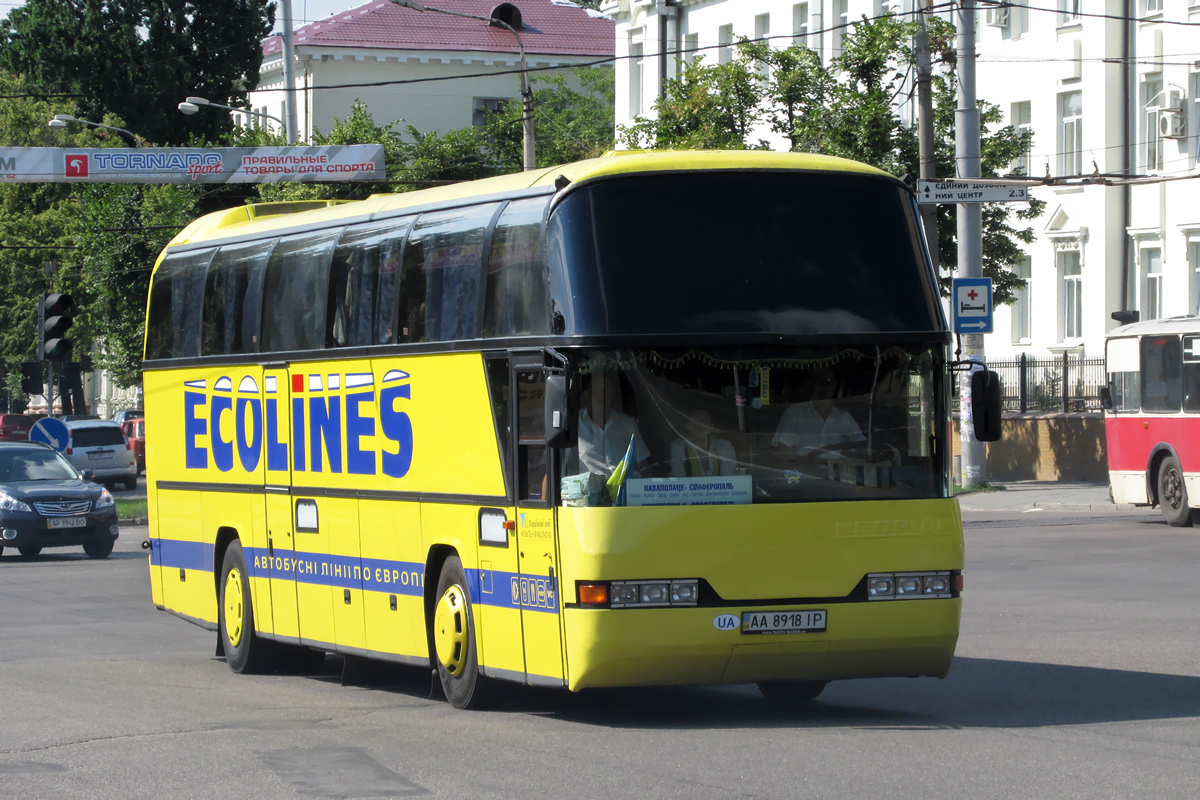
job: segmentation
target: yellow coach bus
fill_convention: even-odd
[[[195,221],[170,243],[156,266],[149,295],[144,372],[152,588],[155,606],[218,632],[219,647],[235,672],[264,671],[334,652],[432,668],[456,708],[483,707],[507,682],[568,688],[756,683],[768,699],[803,702],[837,678],[946,675],[958,638],[964,539],[949,476],[949,335],[910,189],[878,169],[831,157],[757,152],[629,152],[559,167],[352,203],[265,204],[218,212]]]

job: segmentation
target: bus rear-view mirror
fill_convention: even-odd
[[[1102,407],[1106,410],[1111,411],[1113,407],[1111,392],[1108,386],[1103,386],[1099,388],[1099,397]]]
[[[576,445],[576,403],[573,402],[571,382],[566,374],[551,374],[546,377],[544,399],[545,407],[545,441],[547,446],[553,448],[568,448]]]
[[[987,442],[999,441],[1001,437],[1002,391],[999,375],[993,371],[985,369],[973,373],[971,377],[972,416],[975,437],[978,441]]]

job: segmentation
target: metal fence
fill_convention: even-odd
[[[1003,361],[988,361],[987,367],[1000,375],[1003,394],[1003,407],[1006,412],[1041,413],[1102,410],[1098,391],[1105,383],[1104,358],[1084,358],[1064,353],[1061,357],[1042,359],[1029,358],[1022,354],[1019,359]],[[958,386],[955,382],[953,400],[956,411],[958,402]],[[963,375],[955,373],[956,382]]]

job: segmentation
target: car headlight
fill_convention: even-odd
[[[94,506],[97,510],[109,507],[115,504],[114,496],[106,489],[102,489],[100,496],[95,502]]]
[[[32,510],[29,505],[13,497],[6,492],[0,491],[0,510],[5,511],[16,511],[31,512]]]

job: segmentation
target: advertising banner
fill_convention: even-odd
[[[111,183],[198,183],[211,184],[301,182],[335,182],[355,180],[381,180],[385,178],[384,152],[382,144],[315,147],[296,146],[243,148],[0,148],[0,182]]]

